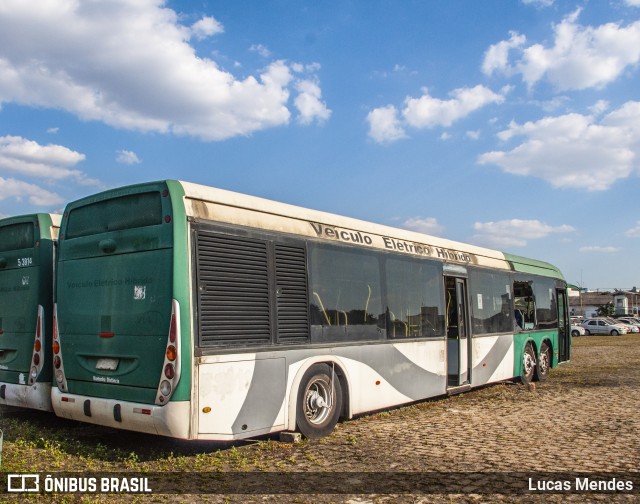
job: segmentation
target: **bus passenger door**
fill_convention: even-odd
[[[469,366],[471,360],[469,356],[471,339],[468,329],[468,312],[466,286],[466,280],[462,278],[445,276],[446,308],[447,332],[447,347],[448,389],[470,385],[470,370]]]
[[[558,362],[562,362],[570,360],[570,353],[571,343],[570,328],[569,324],[570,320],[567,314],[568,305],[567,304],[566,291],[562,289],[557,289],[556,294],[557,303],[558,321]]]

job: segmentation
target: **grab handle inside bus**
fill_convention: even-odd
[[[116,250],[117,246],[116,242],[112,239],[105,239],[100,241],[98,245],[100,249],[102,252],[107,253],[112,253]]]

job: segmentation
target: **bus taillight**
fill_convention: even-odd
[[[165,351],[164,360],[155,402],[158,405],[165,405],[170,399],[180,378],[180,318],[179,303],[173,299],[169,331]]]
[[[42,306],[38,304],[36,327],[34,338],[32,361],[32,365],[30,369],[29,378],[29,384],[31,385],[35,384],[38,377],[42,369],[44,358],[42,354],[43,348],[43,330],[44,310]]]
[[[53,325],[53,342],[52,346],[53,352],[53,357],[54,373],[58,388],[62,391],[67,391],[67,385],[64,373],[64,368],[62,359],[60,339],[59,338],[57,318],[57,305],[54,306]]]

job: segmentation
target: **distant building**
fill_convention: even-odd
[[[638,302],[640,302],[640,297],[635,287],[632,291],[616,291],[614,294],[614,303],[615,315],[625,315],[638,316]]]
[[[582,316],[586,318],[597,316],[599,309],[607,305],[613,306],[614,314],[618,316],[624,315],[637,316],[639,311],[640,295],[635,289],[630,291],[618,290],[611,292],[606,291],[598,292],[588,292],[576,290],[571,290],[568,298],[569,302],[569,310],[571,316]]]

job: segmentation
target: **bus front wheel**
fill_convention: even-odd
[[[535,353],[532,345],[529,341],[525,346],[523,354],[522,364],[521,379],[522,383],[527,384],[531,382],[534,376],[535,369],[536,365]]]
[[[307,438],[315,439],[327,436],[332,432],[338,421],[342,407],[342,392],[337,374],[327,364],[316,364],[306,371],[301,381],[297,399],[296,417],[298,430]]]

